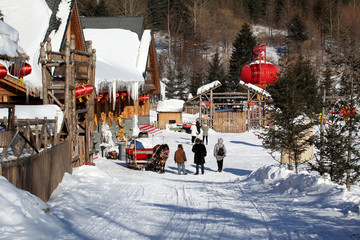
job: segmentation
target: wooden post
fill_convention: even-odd
[[[66,42],[65,55],[65,90],[64,97],[65,95],[64,104],[64,117],[68,122],[68,127],[71,129],[68,129],[69,133],[69,137],[72,138],[73,134],[71,126],[72,122],[71,124],[69,109],[70,103],[70,94],[69,90],[70,76],[70,43],[68,42]]]
[[[210,93],[210,116],[209,123],[208,123],[211,128],[213,127],[213,119],[214,115],[213,117],[214,112],[213,111],[213,105],[214,107],[213,102],[213,90],[211,90]]]

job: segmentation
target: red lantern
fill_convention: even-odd
[[[3,79],[6,75],[7,77],[7,71],[6,67],[0,64],[0,79]]]
[[[205,103],[206,107],[210,107],[211,105],[211,103],[206,103],[206,105]]]
[[[25,63],[20,65],[14,64],[12,64],[9,68],[9,73],[14,76],[21,77],[28,75],[31,73],[32,69],[31,65],[27,63]]]
[[[89,95],[92,94],[93,90],[94,90],[93,86],[89,85],[84,85],[85,89],[85,95]]]
[[[85,96],[86,92],[86,90],[85,86],[77,86],[75,89],[75,97],[77,98]]]
[[[250,102],[249,101],[248,106],[253,106],[254,104],[254,102]]]
[[[274,84],[277,80],[279,72],[276,66],[272,64],[266,63],[255,63],[253,64],[249,64],[244,66],[241,71],[241,80],[245,82],[246,83],[257,84],[261,84],[261,82],[270,85]]]
[[[139,101],[144,101],[149,100],[149,96],[147,95],[143,95],[145,96],[139,96],[138,100],[139,98]]]

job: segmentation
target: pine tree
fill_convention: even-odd
[[[301,46],[303,42],[309,39],[305,24],[298,14],[297,15],[293,17],[289,23],[288,28],[288,37],[287,35],[288,43],[288,50],[289,54],[299,52],[300,49],[301,51]]]
[[[249,25],[245,23],[236,38],[233,44],[233,51],[230,60],[229,73],[228,78],[227,91],[234,91],[238,90],[238,86],[240,79],[240,74],[242,67],[251,62],[253,58],[253,49],[256,45],[256,40],[251,31]]]
[[[99,4],[96,7],[94,12],[94,16],[100,17],[101,16],[109,16],[109,13],[107,9],[106,4],[104,0],[100,0]]]
[[[189,91],[193,96],[196,96],[197,94],[197,89],[203,85],[204,83],[204,75],[201,71],[197,71],[195,70],[192,75],[191,77],[191,81]]]
[[[219,53],[217,50],[216,52],[213,58],[212,57],[212,62],[210,63],[208,68],[206,80],[205,84],[208,83],[214,82],[215,81],[219,81],[222,85],[220,88],[224,91],[226,83],[226,76],[225,71],[221,62]]]
[[[188,87],[186,82],[184,74],[181,68],[178,68],[176,72],[175,83],[176,87],[176,91],[175,98],[178,99],[185,100],[187,99],[187,95],[188,91],[187,92]]]
[[[296,171],[298,173],[298,165],[300,162],[300,156],[312,142],[312,138],[307,138],[308,131],[313,126],[312,117],[319,105],[319,97],[317,91],[317,80],[309,62],[300,57],[295,61],[288,60],[283,68],[283,73],[281,73],[276,83],[267,89],[272,96],[272,102],[269,102],[270,108],[270,114],[277,129],[270,129],[268,133],[269,138],[273,137],[275,142],[271,147],[271,151],[283,151],[289,154],[289,169],[292,169],[294,162]]]

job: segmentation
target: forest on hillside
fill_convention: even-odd
[[[232,74],[238,74],[242,66],[235,66],[236,70],[232,71],[234,60],[234,42],[246,33],[241,33],[245,23],[250,25],[250,32],[245,34],[252,34],[252,27],[260,25],[266,27],[266,31],[254,37],[257,44],[263,44],[280,47],[286,49],[286,56],[301,55],[310,60],[317,73],[320,73],[330,59],[341,59],[347,54],[358,56],[360,47],[360,0],[355,0],[78,0],[80,14],[86,16],[145,16],[147,27],[155,31],[158,36],[165,36],[166,42],[165,50],[158,55],[161,78],[165,81],[170,89],[173,82],[178,82],[175,87],[181,90],[173,90],[174,94],[170,93],[170,97],[185,98],[188,91],[194,93],[197,86],[209,82],[212,78],[209,73],[214,64],[220,74],[226,74],[226,79],[221,81],[228,82],[228,78],[235,78],[239,76],[228,76]],[[245,54],[248,62],[252,60],[251,54]],[[245,65],[246,61],[236,64]],[[231,87],[222,90],[235,89]],[[243,47],[244,43],[238,43]],[[183,81],[187,84],[179,84]]]
[[[279,73],[277,81],[265,89],[271,94],[271,100],[266,103],[274,128],[269,128],[264,135],[270,142],[271,151],[288,151],[289,170],[294,164],[297,173],[301,154],[310,146],[316,146],[315,162],[308,167],[324,175],[328,175],[332,181],[346,185],[348,189],[360,180],[360,143],[359,139],[360,117],[360,70],[360,0],[78,0],[81,14],[87,16],[145,16],[147,27],[154,30],[157,43],[158,63],[161,81],[166,84],[166,93],[168,98],[187,99],[189,94],[195,94],[198,87],[216,80],[221,82],[222,86],[215,90],[220,92],[240,91],[239,84],[241,68],[253,60],[253,48],[261,43],[281,50],[281,57],[278,63]],[[319,131],[309,138],[307,134],[312,131],[314,125],[318,125]],[[234,103],[230,99],[226,99],[227,103]]]

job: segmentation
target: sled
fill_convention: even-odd
[[[153,149],[151,148],[126,148],[126,163],[128,167],[132,167],[137,169],[144,170],[147,165],[153,154]]]

